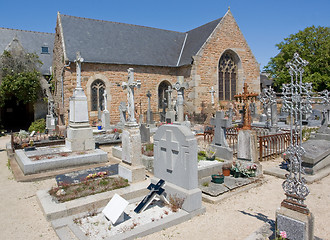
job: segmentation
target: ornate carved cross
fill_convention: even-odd
[[[249,106],[249,101],[253,102],[256,98],[259,95],[256,93],[252,93],[248,92],[248,88],[247,83],[244,83],[243,92],[244,93],[238,94],[234,96],[236,100],[244,103],[244,109],[243,126],[242,130],[250,130],[251,128],[251,116]]]
[[[213,106],[214,103],[214,95],[215,91],[212,85],[211,91],[210,89],[209,93],[211,93],[211,102]]]

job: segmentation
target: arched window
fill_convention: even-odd
[[[103,94],[105,89],[105,83],[101,80],[98,79],[93,82],[91,86],[91,110],[93,111],[97,111],[99,108],[102,112],[104,109],[104,98]]]
[[[168,100],[168,93],[165,91],[168,90],[168,86],[172,86],[171,85],[168,81],[164,81],[162,82],[161,82],[158,88],[158,106],[161,110],[163,107],[164,101],[166,104],[166,109],[168,106],[167,107]]]
[[[236,93],[237,70],[237,65],[234,60],[233,56],[229,53],[224,53],[221,58],[219,62],[219,100],[233,100]]]

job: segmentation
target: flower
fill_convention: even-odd
[[[280,236],[283,238],[287,238],[287,235],[286,231],[280,231]]]

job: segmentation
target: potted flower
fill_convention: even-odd
[[[231,169],[232,173],[235,178],[241,177],[241,173],[240,169],[241,165],[239,162],[233,162]]]
[[[211,161],[215,160],[215,151],[209,147],[208,149],[207,147],[206,154],[206,160],[211,160]]]
[[[230,176],[231,163],[225,163],[222,167],[222,172],[224,176]]]
[[[224,175],[219,173],[220,174],[215,174],[211,175],[212,179],[212,182],[219,184],[222,184],[224,181]]]
[[[32,151],[36,149],[36,147],[34,145],[34,141],[32,140],[30,140],[29,145],[24,147],[24,151]]]

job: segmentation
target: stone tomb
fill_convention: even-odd
[[[192,212],[202,208],[202,195],[201,191],[198,187],[197,153],[197,141],[190,129],[185,126],[173,124],[175,125],[162,125],[155,134],[154,139],[154,175],[155,177],[152,181],[156,183],[161,179],[166,181],[165,189],[168,199],[175,196],[185,199],[182,208],[182,209],[188,212]]]
[[[302,144],[302,146],[305,150],[306,152],[302,157],[302,165],[305,169],[305,173],[313,175],[314,174],[318,171],[329,166],[330,166],[330,141],[319,139],[321,140],[314,139],[310,139]]]

